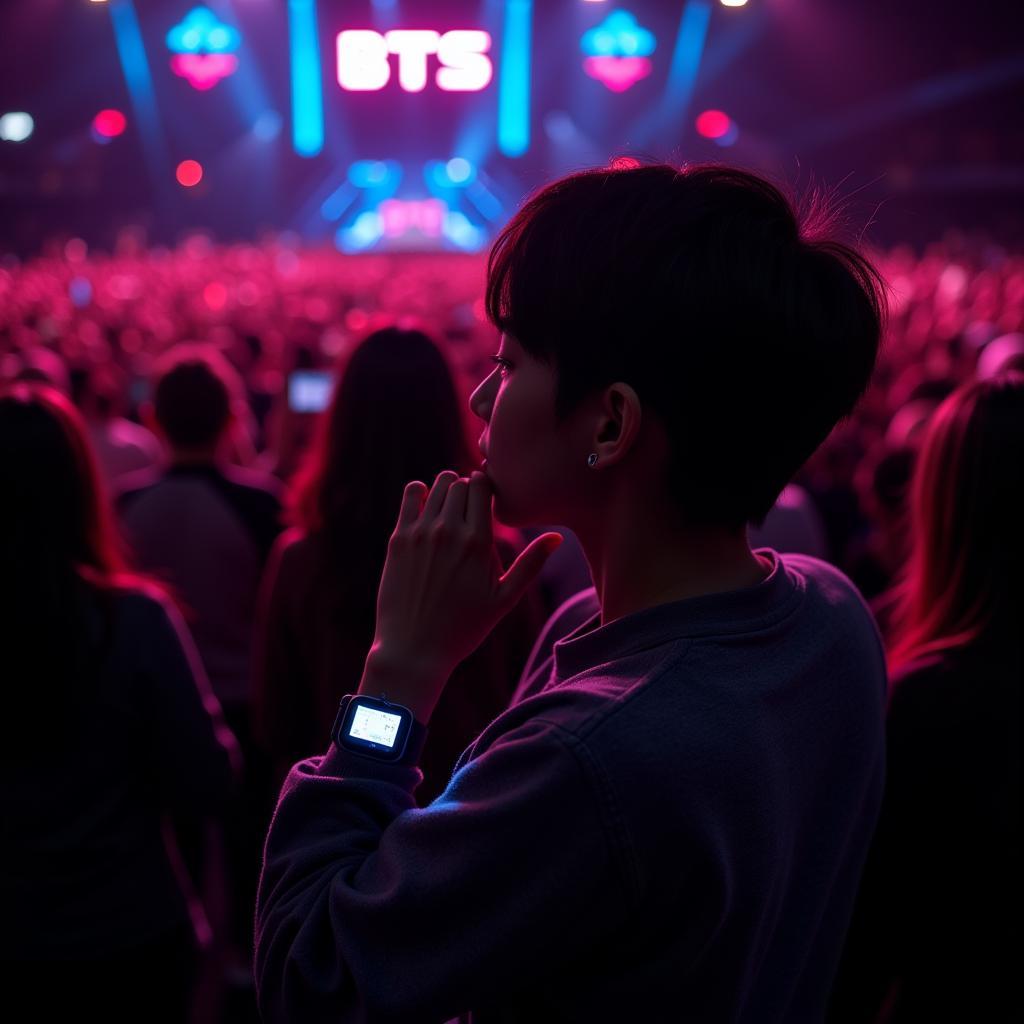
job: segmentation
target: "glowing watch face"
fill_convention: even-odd
[[[400,715],[364,706],[357,705],[348,733],[350,737],[380,745],[393,750],[402,719]]]

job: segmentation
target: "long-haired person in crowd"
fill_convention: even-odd
[[[276,761],[278,786],[292,763],[325,750],[341,698],[357,685],[374,632],[377,589],[406,481],[432,478],[449,466],[467,475],[479,464],[456,374],[440,346],[420,329],[390,325],[373,330],[340,361],[332,400],[322,416],[314,446],[291,488],[290,516],[294,528],[280,538],[264,578],[255,693],[258,737]],[[425,777],[417,796],[425,804],[445,788],[459,754],[506,707],[547,613],[536,589],[529,592],[481,647],[453,672],[420,764]],[[511,563],[524,541],[506,529],[496,543],[503,563]]]
[[[889,763],[885,798],[832,1003],[835,1021],[1018,1020],[1023,1006],[1018,978],[1021,914],[1020,887],[1020,693],[1024,671],[1024,372],[1008,371],[1002,375],[962,386],[937,409],[926,435],[911,485],[911,553],[895,590],[889,650],[892,689],[887,723]]]
[[[745,525],[762,522],[786,484],[863,394],[875,365],[884,313],[884,285],[870,261],[835,238],[820,211],[802,218],[781,190],[754,174],[729,167],[652,165],[576,172],[537,191],[499,235],[489,255],[486,306],[501,335],[494,368],[469,399],[483,426],[486,472],[408,481],[386,550],[372,644],[326,751],[291,768],[268,832],[256,911],[257,1000],[266,1020],[547,1021],[814,1021],[822,1018],[883,794],[886,669],[882,639],[862,597],[843,572],[811,556],[749,549]],[[493,549],[492,517],[507,525],[563,524],[579,538],[591,570],[600,609],[570,631],[548,622],[551,650],[538,644],[511,705],[465,750],[445,791],[427,807],[417,808],[418,761],[449,675],[535,582],[558,533],[542,533],[505,572]]]
[[[184,1021],[201,936],[195,932],[189,889],[164,812],[194,815],[219,810],[238,786],[242,768],[238,744],[225,723],[184,624],[172,605],[142,578],[128,573],[82,420],[67,398],[45,385],[16,382],[0,389],[0,647],[3,651],[2,819],[3,997],[7,1010],[40,1022],[89,1015],[105,1021]]]

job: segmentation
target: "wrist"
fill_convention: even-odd
[[[374,645],[367,656],[360,685],[356,693],[360,695],[382,698],[408,708],[421,725],[427,725],[450,673],[425,660],[387,650]]]

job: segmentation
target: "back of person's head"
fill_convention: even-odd
[[[120,415],[125,403],[128,387],[127,374],[115,364],[107,360],[76,367],[71,374],[71,398],[86,418],[103,422]]]
[[[923,398],[909,402],[897,408],[886,427],[885,441],[891,448],[916,448],[920,446],[930,421],[939,403],[932,399]]]
[[[153,391],[153,415],[159,428],[173,448],[183,450],[200,450],[214,447],[226,429],[237,403],[242,400],[242,386],[236,371],[213,345],[186,343],[173,347],[159,360],[155,369]]]
[[[1024,521],[1024,372],[1009,371],[994,378],[966,383],[941,404],[931,420],[916,463],[910,491],[910,531],[913,548],[895,591],[889,659],[891,669],[928,652],[969,645],[980,640],[1010,641],[1020,646],[1020,626],[1024,613],[1024,545],[1020,526]]]
[[[871,263],[856,250],[833,237],[835,213],[817,198],[802,217],[780,189],[757,175],[726,166],[652,166],[581,171],[549,184],[530,198],[501,233],[489,255],[486,303],[490,319],[532,355],[557,369],[556,415],[562,423],[588,398],[618,379],[633,386],[644,407],[666,427],[672,454],[667,490],[682,524],[738,529],[763,520],[784,487],[840,420],[848,417],[867,386],[875,364],[885,312],[885,284]]]
[[[395,525],[405,485],[416,478],[431,485],[439,472],[450,468],[466,476],[478,463],[469,444],[467,403],[460,394],[459,378],[439,345],[419,328],[392,325],[373,330],[340,361],[331,402],[318,423],[314,442],[290,489],[290,520],[308,531],[322,530],[339,542],[346,531],[356,527],[367,543],[356,546],[369,555],[373,567]]]
[[[1010,369],[1024,371],[1024,333],[1012,332],[995,338],[987,344],[978,356],[975,373],[979,379],[988,379]]]
[[[15,380],[45,384],[65,395],[69,395],[71,390],[70,375],[65,361],[60,354],[42,345],[37,345],[20,354],[18,367],[14,375]]]
[[[82,665],[88,645],[86,610],[94,597],[132,579],[123,574],[123,555],[82,420],[70,401],[57,391],[39,382],[19,381],[0,387],[0,525],[0,638],[4,653],[4,720],[31,735],[34,714],[44,715],[54,724],[63,710],[62,699],[86,690]],[[5,734],[0,745],[8,753],[20,738]]]
[[[898,522],[905,517],[907,510],[907,497],[917,451],[910,444],[892,445],[882,442],[879,449],[863,460],[856,474],[856,483],[862,506],[868,516],[876,521],[876,525],[884,527]]]
[[[0,503],[0,540],[6,580],[16,587],[32,586],[34,580],[54,580],[86,570],[104,577],[120,569],[122,562],[97,467],[80,414],[64,395],[40,382],[20,381],[0,387],[0,472],[3,478],[4,501]]]

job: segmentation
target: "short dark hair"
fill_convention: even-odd
[[[513,336],[526,352],[557,369],[556,416],[561,423],[589,396],[619,379],[634,387],[645,408],[663,421],[671,444],[669,491],[684,524],[735,528],[762,522],[784,487],[840,420],[848,416],[866,389],[875,366],[885,315],[885,282],[869,260],[856,249],[831,237],[837,212],[818,194],[803,217],[779,187],[751,172],[715,164],[677,167],[660,165],[582,170],[547,185],[531,196],[495,240],[488,257],[486,303],[491,323]]]
[[[216,441],[228,423],[232,402],[240,396],[241,386],[236,372],[218,350],[207,344],[181,344],[170,350],[162,359],[157,368],[154,389],[154,409],[156,418],[171,444],[183,448],[203,447]]]

